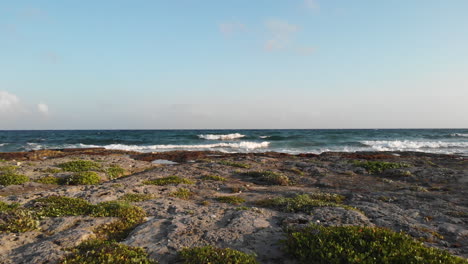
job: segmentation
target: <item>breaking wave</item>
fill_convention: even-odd
[[[426,149],[461,148],[468,148],[468,142],[456,142],[434,141],[426,141],[395,140],[391,141],[361,141],[361,143],[370,147],[374,150],[381,151],[416,151]]]
[[[218,134],[220,135],[214,134],[204,134],[198,135],[199,138],[209,140],[229,140],[241,138],[245,137],[246,136],[239,133],[233,133],[231,134]]]
[[[451,137],[468,137],[468,133],[453,133],[455,134],[450,134]]]

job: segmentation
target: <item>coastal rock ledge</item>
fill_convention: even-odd
[[[433,249],[452,258],[449,263],[465,263],[468,256],[468,159],[462,156],[404,152],[329,153],[292,155],[279,153],[235,153],[178,151],[158,153],[144,153],[99,149],[62,149],[12,153],[0,153],[0,263],[87,263],[83,258],[93,245],[97,247],[115,247],[122,256],[130,251],[135,261],[120,262],[116,256],[115,263],[190,263],[189,249],[208,246],[206,251],[224,248],[236,250],[239,259],[252,257],[259,263],[307,263],[307,258],[294,253],[292,238],[296,230],[309,230],[312,236],[324,235],[328,227],[357,227],[357,233],[380,230],[402,232],[416,244]],[[255,263],[246,261],[237,263]]]

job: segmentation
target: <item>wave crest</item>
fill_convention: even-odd
[[[241,138],[245,137],[246,136],[239,133],[233,133],[231,134],[204,134],[198,135],[199,138],[209,140],[229,140]]]
[[[394,140],[392,141],[361,141],[360,143],[370,147],[375,150],[380,151],[392,151],[397,150],[401,151],[410,150],[431,149],[450,148],[468,148],[468,142],[455,142],[433,141],[426,141]]]
[[[455,134],[450,134],[451,137],[468,137],[468,133],[453,133]]]

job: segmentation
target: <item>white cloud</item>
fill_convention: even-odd
[[[13,112],[18,109],[20,108],[20,101],[18,97],[17,96],[6,91],[0,91],[0,113]]]
[[[315,11],[319,10],[320,7],[317,1],[315,0],[304,0],[304,5],[307,9]]]
[[[301,29],[299,27],[293,24],[288,23],[287,21],[273,19],[275,20],[269,20],[264,23],[266,27],[270,36],[268,40],[266,41],[264,46],[265,50],[269,51],[273,51],[282,49],[286,47],[292,40],[296,32],[297,32]]]
[[[226,22],[224,23],[219,24],[219,29],[222,34],[226,36],[230,36],[236,32],[246,31],[246,25],[242,23],[238,22]]]
[[[37,110],[40,111],[38,112],[44,115],[48,115],[49,113],[49,109],[48,105],[43,103],[39,103],[37,106]]]

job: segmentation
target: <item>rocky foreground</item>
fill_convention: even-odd
[[[0,153],[0,175],[25,175],[21,181],[7,181],[0,188],[0,209],[3,202],[3,218],[0,210],[0,263],[59,263],[83,242],[94,238],[114,239],[125,245],[142,248],[151,259],[163,263],[179,263],[179,251],[186,248],[209,245],[221,248],[230,248],[254,255],[260,263],[298,263],[284,251],[285,228],[306,226],[312,223],[327,226],[351,225],[384,227],[396,231],[403,231],[428,246],[438,248],[464,258],[468,258],[468,159],[458,156],[417,153],[334,153],[291,155],[277,153],[247,154],[231,154],[211,152],[172,152],[147,154],[99,149],[76,149],[72,150],[49,150],[18,153]],[[13,206],[34,214],[36,222],[28,224],[19,223],[19,228],[8,227],[8,212]],[[123,216],[108,209],[110,201],[124,201],[142,209],[142,218]],[[50,197],[68,197],[84,199],[86,204],[74,211],[66,203],[57,203],[58,209],[47,203]],[[315,201],[305,206],[297,203],[299,198]]]

